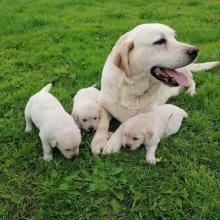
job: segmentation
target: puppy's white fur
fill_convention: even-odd
[[[145,144],[146,150],[146,160],[151,164],[156,164],[156,160],[155,153],[158,145],[162,137],[167,137],[178,132],[182,123],[183,118],[187,117],[187,113],[182,109],[176,106],[169,104],[165,104],[158,107],[153,111],[146,113],[139,114],[129,119],[123,124],[123,128],[122,143],[124,147],[128,147],[132,150],[137,149],[141,144]]]
[[[39,130],[40,130],[39,135],[42,143],[44,159],[46,161],[51,161],[53,157],[52,156],[52,147],[57,147],[66,158],[70,159],[75,155],[79,155],[79,147],[81,140],[81,134],[79,129],[70,115],[65,111],[63,107],[60,103],[54,96],[49,93],[52,84],[48,84],[40,91],[31,97],[28,102],[25,108],[26,132],[30,132],[34,123]]]
[[[99,121],[100,113],[100,106],[98,102],[99,90],[94,87],[96,86],[91,86],[93,87],[84,88],[79,90],[74,97],[73,101],[74,103],[73,105],[72,116],[80,128],[82,128],[87,131],[92,130],[96,130]]]
[[[187,87],[189,87],[188,91],[192,96],[195,92],[195,83],[192,79],[191,71],[197,71],[206,70],[220,65],[220,62],[210,62],[202,64],[190,64],[194,61],[195,57],[190,56],[188,52],[197,48],[193,46],[179,41],[175,38],[175,31],[166,25],[160,24],[144,24],[136,27],[119,38],[109,55],[103,68],[99,101],[103,110],[103,115],[100,119],[96,133],[91,143],[92,153],[97,154],[102,152],[106,154],[118,151],[119,147],[116,140],[120,138],[113,134],[111,138],[107,141],[109,122],[112,116],[121,122],[125,122],[129,118],[138,114],[150,111],[162,104],[166,103],[170,97],[178,95],[183,88],[182,86],[173,87],[169,87],[157,79],[152,74],[152,68],[157,67],[162,67],[168,69],[174,69],[178,71],[179,76],[188,75],[189,78]],[[165,43],[159,44],[154,43],[161,39],[165,39]],[[120,130],[116,133],[120,134]]]

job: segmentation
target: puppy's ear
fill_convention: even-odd
[[[71,115],[73,118],[79,129],[83,128],[82,127],[78,119],[78,117],[76,113],[74,112],[72,112]]]
[[[53,135],[50,139],[50,143],[51,147],[54,147],[52,148],[56,147],[57,142],[56,144],[56,139]]]
[[[124,41],[123,43],[122,41],[116,50],[115,56],[113,61],[115,65],[123,71],[127,77],[129,77],[133,74],[132,73],[129,67],[129,55],[130,51],[134,48],[134,43],[131,41]]]

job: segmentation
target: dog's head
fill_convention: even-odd
[[[188,81],[187,77],[183,74],[174,69],[180,68],[189,64],[194,61],[197,56],[199,50],[194,46],[183,43],[176,40],[176,35],[174,30],[169,27],[165,25],[159,24],[144,24],[138,26],[129,32],[123,35],[118,41],[113,49],[113,62],[128,78],[142,73],[146,74],[146,77],[151,77],[170,86],[184,86],[188,85]]]
[[[80,131],[77,127],[77,130],[73,129],[65,128],[61,130],[52,137],[51,138],[50,143],[52,147],[57,147],[61,152],[67,159],[71,159],[73,156],[77,156],[79,153],[79,146],[81,142],[81,136]]]
[[[75,110],[72,114],[72,115],[74,119],[80,127],[87,131],[93,131],[97,129],[98,124],[100,116],[100,105],[96,102],[88,99],[84,101],[80,107],[80,108],[75,109]]]
[[[135,125],[130,119],[123,124],[123,129],[122,144],[125,148],[129,148],[131,150],[136,150],[140,145],[144,143],[144,133],[140,127],[135,126]]]

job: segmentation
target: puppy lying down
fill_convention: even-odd
[[[146,113],[142,113],[135,116],[129,119],[123,123],[123,130],[122,143],[124,147],[128,147],[132,150],[136,149],[142,144],[144,144],[146,148],[146,160],[151,164],[156,164],[156,159],[155,154],[157,147],[160,142],[161,138],[170,136],[171,135],[177,133],[181,125],[184,118],[187,117],[187,113],[182,109],[176,106],[169,104],[165,104],[158,107],[153,111]]]
[[[99,90],[94,87],[96,86],[91,86],[93,87],[84,88],[79,90],[76,94],[73,99],[74,104],[73,105],[72,116],[80,128],[81,128],[87,131],[92,131],[96,130],[98,125],[100,114],[100,106],[97,100],[99,95]]]
[[[50,83],[37,93],[30,98],[25,108],[25,113],[26,127],[25,132],[30,132],[32,129],[33,122],[40,131],[39,135],[42,143],[44,159],[46,161],[52,161],[52,150],[51,148],[56,146],[66,158],[70,159],[75,155],[79,155],[79,147],[81,140],[81,134],[79,129],[70,115],[65,111],[63,107],[57,99],[52,95],[49,92],[53,84]]]

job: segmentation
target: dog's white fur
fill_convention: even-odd
[[[84,88],[79,90],[76,94],[73,99],[73,105],[72,116],[80,128],[82,128],[87,131],[92,130],[96,130],[98,125],[100,114],[100,105],[98,102],[98,98],[100,91],[93,86],[92,87]]]
[[[57,99],[52,95],[49,92],[53,84],[48,84],[41,90],[30,98],[25,108],[25,115],[26,125],[25,132],[30,132],[32,129],[34,123],[36,127],[40,130],[39,135],[42,143],[44,159],[46,161],[51,161],[53,157],[52,156],[52,147],[57,147],[65,157],[69,159],[74,156],[79,154],[79,147],[81,140],[81,134],[79,129],[70,115],[65,111],[63,107]]]
[[[124,147],[128,147],[132,150],[136,149],[142,144],[144,144],[146,149],[146,160],[151,164],[156,164],[156,159],[155,154],[157,147],[159,143],[163,137],[167,137],[178,132],[178,131],[181,126],[183,118],[187,117],[187,113],[182,109],[176,106],[168,104],[165,104],[158,107],[154,110],[147,113],[142,113],[130,118],[125,122],[123,123],[123,127],[122,144]]]
[[[166,103],[170,97],[178,95],[182,89],[180,86],[176,87],[169,87],[158,80],[151,75],[151,71],[152,67],[156,66],[179,70],[183,74],[188,74],[189,78],[191,75],[191,70],[202,70],[211,68],[219,65],[219,62],[213,62],[205,64],[197,64],[189,65],[194,59],[187,55],[187,51],[196,47],[177,41],[175,37],[175,31],[166,25],[158,24],[144,24],[138,26],[121,36],[113,48],[107,59],[102,72],[101,87],[99,101],[102,107],[102,116],[100,119],[96,133],[91,143],[92,153],[97,154],[103,152],[103,154],[117,152],[120,148],[118,142],[119,139],[117,135],[122,131],[116,131],[107,142],[109,122],[112,116],[122,122],[137,114],[151,111],[159,105]],[[195,83],[191,80],[188,85],[190,94],[195,94]],[[166,40],[166,44],[160,45],[155,45],[154,42],[162,38]]]

